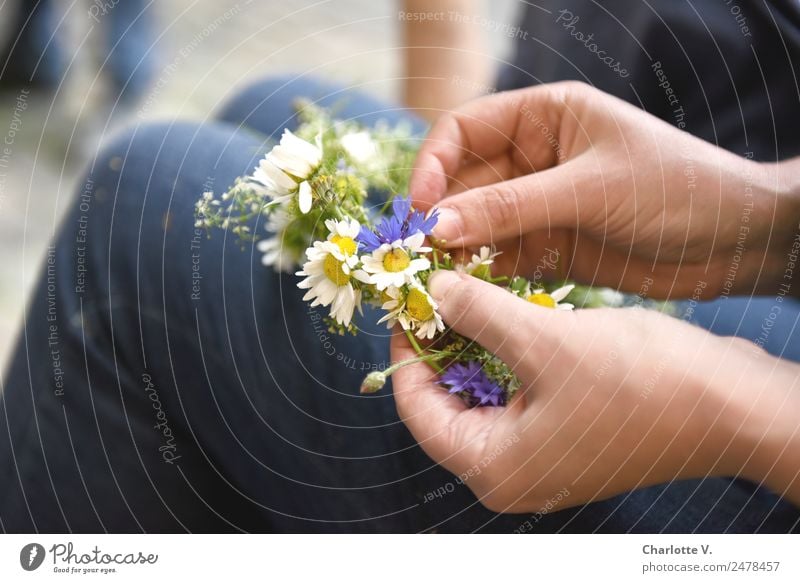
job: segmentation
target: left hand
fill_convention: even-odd
[[[562,505],[577,505],[669,480],[718,475],[742,475],[761,481],[769,471],[754,465],[764,452],[753,455],[770,427],[766,421],[789,402],[796,406],[797,398],[789,393],[798,366],[776,360],[745,340],[715,336],[690,324],[644,309],[590,309],[571,312],[541,308],[481,280],[451,272],[436,272],[428,285],[445,321],[460,333],[476,340],[514,368],[523,386],[506,408],[467,408],[457,396],[446,393],[427,364],[413,364],[395,372],[393,388],[400,417],[431,458],[464,480],[484,505],[497,512],[534,512],[565,487],[569,492]],[[403,335],[394,335],[391,355],[395,362],[415,355]]]

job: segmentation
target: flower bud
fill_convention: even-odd
[[[375,371],[367,375],[364,379],[361,386],[360,391],[361,394],[370,394],[378,391],[386,384],[386,375],[380,371]]]

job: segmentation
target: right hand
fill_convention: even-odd
[[[434,372],[424,363],[415,363],[395,372],[392,383],[398,414],[428,456],[455,474],[464,475],[473,468],[484,469],[465,481],[484,505],[497,512],[536,512],[566,486],[571,492],[564,505],[583,504],[656,483],[714,476],[741,476],[766,485],[797,503],[800,498],[800,453],[797,420],[800,409],[800,392],[796,391],[800,365],[776,359],[745,340],[716,336],[698,327],[651,310],[630,308],[559,311],[536,306],[478,278],[445,270],[433,273],[427,283],[443,320],[457,332],[474,339],[514,368],[522,386],[506,407],[467,407],[461,398],[442,389]],[[417,353],[399,331],[391,340],[393,362],[412,359]]]
[[[560,257],[557,276],[634,292],[645,290],[653,297],[690,297],[700,281],[707,283],[701,297],[714,297],[726,288],[730,294],[774,290],[785,268],[785,255],[794,234],[796,213],[781,189],[774,164],[762,164],[738,156],[688,134],[627,103],[581,83],[567,81],[483,97],[439,118],[422,145],[411,180],[410,193],[419,208],[439,207],[442,215],[434,235],[452,249],[493,244],[503,253],[496,262],[503,273],[528,275],[555,253]]]

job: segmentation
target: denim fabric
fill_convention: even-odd
[[[108,75],[114,93],[111,101],[131,105],[144,95],[154,77],[158,65],[155,3],[142,0],[97,0],[88,3],[85,14],[78,8],[77,17],[85,16],[89,28],[98,32],[91,42],[95,47],[102,71]],[[33,85],[55,90],[63,80],[71,64],[70,44],[68,38],[73,6],[51,0],[19,0],[15,2],[3,2],[4,16],[16,13],[13,25],[8,30],[7,38],[0,38],[0,87],[26,86]]]
[[[321,313],[303,304],[295,276],[265,270],[253,245],[241,246],[219,230],[208,238],[194,227],[193,204],[204,190],[223,191],[237,176],[250,172],[270,142],[292,118],[290,99],[300,94],[335,102],[335,88],[306,79],[265,81],[248,88],[224,107],[216,124],[181,123],[137,126],[116,137],[92,161],[51,249],[32,297],[0,402],[0,527],[7,532],[170,532],[289,531],[318,532],[625,531],[784,532],[796,526],[798,511],[769,493],[741,481],[711,479],[660,486],[544,516],[496,515],[481,506],[468,489],[424,454],[398,419],[389,388],[373,396],[357,394],[364,373],[387,365],[388,332],[367,312],[358,337],[330,335],[321,323]],[[350,90],[341,114],[367,120],[405,115]]]

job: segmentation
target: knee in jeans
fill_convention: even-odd
[[[97,200],[115,199],[117,204],[140,203],[144,197],[148,197],[148,204],[170,201],[173,208],[192,205],[204,190],[212,189],[219,193],[228,188],[238,176],[246,174],[254,167],[261,154],[262,141],[238,131],[225,124],[186,122],[159,122],[132,126],[111,138],[101,149],[90,166],[86,181],[92,183]]]
[[[249,125],[268,135],[278,134],[285,126],[293,130],[297,124],[294,106],[297,97],[306,97],[312,100],[326,98],[340,93],[343,89],[331,83],[327,83],[315,77],[295,75],[281,75],[265,77],[247,85],[229,100],[225,104],[217,115],[218,119],[238,125]]]

